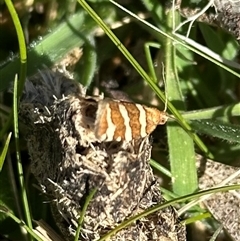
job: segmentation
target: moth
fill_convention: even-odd
[[[162,125],[166,123],[168,119],[168,116],[165,111],[160,111],[156,108],[134,103],[133,102],[121,101],[106,98],[99,101],[96,113],[96,117],[94,125],[94,133],[99,141],[124,141],[122,140],[129,141],[138,139],[143,138],[151,134],[155,129],[157,125]]]

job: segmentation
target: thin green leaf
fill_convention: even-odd
[[[21,220],[14,215],[6,206],[0,205],[0,212],[4,213],[5,214],[15,221],[17,223],[23,227],[31,236],[32,239],[32,237],[34,238],[38,241],[45,241],[39,237],[39,236],[35,234],[31,227],[30,227],[27,225]]]
[[[13,103],[13,107],[14,127],[14,133],[16,148],[16,156],[17,162],[18,174],[20,185],[23,203],[24,210],[26,219],[26,224],[27,222],[28,227],[32,228],[32,225],[30,211],[27,196],[25,184],[24,179],[23,167],[22,166],[20,150],[19,143],[19,136],[18,117],[18,89],[17,75],[15,78],[14,85]]]
[[[222,139],[232,143],[240,143],[240,126],[221,122],[216,120],[217,121],[207,120],[203,120],[199,121],[192,121],[190,125],[200,133],[206,134],[208,135]]]
[[[198,186],[196,169],[195,160],[195,153],[193,140],[191,138],[182,128],[177,125],[173,123],[169,123],[167,126],[168,146],[169,150],[169,157],[171,169],[172,177],[172,184],[174,193],[181,195],[185,195],[194,192]],[[165,65],[166,91],[169,99],[175,102],[175,106],[180,110],[184,110],[185,108],[184,99],[181,90],[176,67],[177,65],[175,55],[176,57],[176,51],[173,43],[171,39],[166,39],[165,46]],[[171,11],[167,15],[167,20],[169,28],[172,28],[173,21],[173,17]]]
[[[89,205],[91,201],[97,190],[96,188],[92,190],[91,190],[88,196],[87,197],[82,210],[79,220],[78,225],[78,229],[77,227],[76,234],[74,240],[74,241],[78,241],[79,240],[80,232],[81,231],[84,219],[87,209],[87,208]]]
[[[27,62],[27,53],[26,48],[25,39],[22,27],[17,13],[11,0],[5,0],[5,2],[7,6],[16,30],[19,46],[20,60],[21,64],[20,68],[19,81],[18,96],[20,96],[22,92],[24,86],[25,78],[26,80]],[[12,80],[13,80],[13,78],[9,79]],[[13,73],[16,74],[16,73],[17,72]]]
[[[240,116],[240,103],[235,104],[225,106],[221,106],[205,109],[198,110],[182,113],[182,115],[185,119],[190,120],[212,119],[214,119],[219,117],[223,117]]]
[[[7,139],[6,139],[4,147],[0,157],[0,173],[1,171],[4,163],[4,159],[5,160],[9,145],[12,133],[11,131],[8,135]]]
[[[208,212],[206,212],[201,214],[200,214],[196,216],[194,216],[190,218],[189,218],[186,220],[184,220],[184,224],[186,225],[194,223],[197,221],[203,220],[209,218],[213,216]]]
[[[194,147],[192,139],[187,135],[187,133],[177,126],[168,125],[168,138],[169,154],[171,166],[171,173],[167,172],[166,169],[162,168],[158,163],[151,161],[151,165],[164,173],[174,179],[173,188],[174,192],[180,195],[191,193],[197,189],[196,172],[195,162]],[[166,44],[169,48],[165,51],[167,60],[171,62],[171,63],[166,64],[165,73],[166,71],[166,90],[169,98],[175,100],[179,99],[179,102],[183,102],[181,93],[175,90],[180,89],[177,76],[173,79],[171,74],[175,72],[174,66],[175,66],[174,60],[176,55],[171,42],[166,41]],[[149,51],[149,47],[153,47],[160,48],[161,45],[156,43],[148,43],[145,47],[145,51],[147,55],[147,60],[151,75],[155,83],[157,82],[157,79]],[[184,148],[178,148],[183,145],[179,145],[179,143],[186,143]],[[171,51],[175,54],[170,55]],[[189,144],[186,142],[189,138]],[[191,173],[191,175],[188,174]]]
[[[227,186],[215,188],[214,188],[202,191],[194,194],[188,195],[181,197],[175,199],[164,203],[165,204],[158,204],[133,217],[130,218],[122,223],[98,240],[99,241],[107,240],[113,235],[124,228],[130,225],[137,220],[138,220],[156,212],[160,210],[175,204],[192,200],[203,196],[206,195],[218,192],[222,192],[227,191],[240,189],[240,185],[231,185]]]
[[[150,47],[153,47],[159,49],[161,48],[161,45],[158,43],[152,42],[148,42],[144,44],[144,49],[147,62],[151,78],[153,79],[154,83],[157,83],[158,79],[155,72],[154,64],[152,62],[150,50]]]
[[[86,39],[89,34],[96,28],[96,25],[89,16],[88,18],[84,12],[78,12],[65,21],[61,24],[55,29],[39,41],[31,44],[33,47],[28,50],[28,63],[27,76],[31,76],[44,66],[50,67],[60,60],[75,47],[82,46]],[[18,73],[19,67],[19,57],[15,56],[10,63],[2,63],[2,65],[6,65],[0,70],[1,82],[0,87],[0,91],[6,90],[9,86],[10,82],[14,79],[15,74]]]
[[[224,226],[221,224],[218,229],[214,232],[213,236],[211,237],[209,241],[216,241],[217,239],[217,238],[223,230]]]
[[[25,40],[23,30],[17,13],[11,0],[5,0],[5,2],[10,14],[14,25],[16,30],[19,46],[20,64],[21,62],[20,69],[20,75],[19,73],[20,79],[19,78],[18,96],[20,96],[21,95],[26,77],[27,65],[27,54]],[[0,133],[0,137],[2,137],[7,131],[12,123],[13,113],[10,113],[6,122]],[[14,79],[14,75],[9,79],[5,79],[5,77],[2,72],[1,70],[0,72],[1,80],[0,89],[5,86],[6,88],[6,84],[4,84],[4,81],[11,81]],[[13,71],[13,69],[9,69],[9,73],[10,73],[15,74],[17,73],[19,68],[18,65],[18,60],[17,63],[17,68],[15,73]]]
[[[90,85],[93,80],[94,75],[95,73],[97,61],[97,55],[95,47],[95,41],[93,37],[91,35],[88,39],[88,41],[86,42],[83,55],[81,59],[81,66],[79,66],[80,72],[81,70],[80,77],[80,83],[87,87]]]
[[[170,171],[164,167],[159,164],[159,163],[152,159],[150,159],[150,165],[157,170],[169,177],[172,177],[172,175]]]

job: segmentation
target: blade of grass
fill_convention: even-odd
[[[5,143],[4,147],[0,156],[0,173],[1,171],[4,163],[4,159],[5,160],[9,145],[12,133],[11,131],[8,135],[8,136]]]
[[[168,139],[169,155],[171,167],[171,177],[173,181],[173,190],[175,194],[182,195],[187,194],[192,192],[197,189],[197,179],[195,163],[195,155],[193,142],[187,133],[177,126],[169,123],[167,128],[168,132]],[[165,45],[168,48],[165,48],[166,52],[165,56],[166,70],[166,89],[169,99],[177,102],[180,109],[184,109],[183,99],[180,88],[177,74],[175,70],[176,62],[175,54],[175,49],[171,41],[166,40]],[[153,65],[149,51],[147,47],[151,46],[160,48],[160,44],[151,44],[152,45],[147,44],[145,51],[147,54],[147,61],[151,74],[154,78],[155,82],[157,82],[157,78],[155,74]],[[185,145],[182,149],[180,143],[185,143]]]
[[[194,223],[197,221],[207,219],[207,218],[211,218],[212,216],[209,212],[205,212],[207,213],[200,214],[196,216],[194,216],[190,218],[189,218],[186,220],[184,220],[184,224],[186,225]]]
[[[238,125],[231,124],[218,121],[206,120],[202,120],[200,121],[192,121],[191,125],[195,128],[197,132],[206,134],[211,136],[216,137],[229,142],[232,143],[236,143],[240,144],[240,126]]]
[[[182,115],[185,119],[190,120],[191,120],[212,119],[220,117],[225,117],[240,116],[240,103],[236,103],[238,104],[227,105],[225,106],[221,106],[210,108],[204,109],[182,113]]]
[[[107,26],[104,22],[88,4],[83,0],[78,0],[79,3],[89,14],[99,25],[109,37],[127,59],[143,78],[144,79],[146,80],[149,85],[160,99],[165,103],[166,103],[166,99],[164,94],[162,92],[158,87],[138,63],[129,52],[122,44],[120,41]],[[176,109],[170,102],[167,102],[168,109],[170,110],[179,121],[180,125],[184,128],[207,157],[212,158],[213,158],[213,156],[201,140],[192,130],[188,123],[183,119],[181,115]]]
[[[169,157],[172,176],[172,182],[173,192],[179,195],[185,195],[193,192],[198,189],[197,172],[195,162],[195,153],[193,140],[191,138],[185,131],[174,123],[168,123],[167,126],[168,146],[169,150]],[[180,110],[185,110],[184,99],[181,92],[180,85],[177,73],[175,59],[176,51],[173,43],[171,39],[167,38],[164,45],[165,55],[165,67],[166,91],[170,101],[174,102],[176,107]],[[169,28],[172,29],[173,27],[173,14],[171,10],[167,15],[167,23]],[[155,3],[155,0],[151,2]]]
[[[25,78],[26,80],[27,62],[27,54],[25,40],[23,30],[17,13],[11,0],[5,0],[5,2],[10,14],[16,30],[19,45],[20,63],[21,61],[20,69],[19,80],[18,85],[19,83],[18,92],[18,96],[20,96],[22,92],[24,86]],[[14,78],[10,79],[13,80],[13,79]]]
[[[21,95],[26,77],[27,67],[27,54],[25,40],[23,30],[17,13],[12,2],[9,0],[5,0],[5,2],[10,14],[14,25],[16,30],[19,46],[20,64],[21,62],[20,68],[18,92],[18,96],[20,96]],[[13,117],[13,113],[12,111],[9,115],[7,120],[2,129],[0,133],[0,138],[6,133],[10,126],[12,122]],[[4,85],[3,80],[5,80],[3,74],[2,76],[2,72],[0,72],[1,79],[1,83],[0,87]],[[12,68],[8,71],[12,73]],[[12,80],[15,78],[12,78],[8,80]]]
[[[209,241],[216,241],[217,239],[217,238],[223,230],[224,227],[221,223],[219,227],[217,230],[216,230],[212,236]]]
[[[91,190],[88,196],[87,197],[82,210],[79,220],[78,225],[78,229],[77,227],[76,234],[74,240],[74,241],[78,241],[79,240],[80,232],[82,228],[83,223],[85,214],[86,214],[87,208],[89,205],[91,201],[97,190],[96,187],[95,189]]]
[[[202,196],[198,199],[193,200],[190,202],[189,202],[184,206],[180,209],[178,211],[179,216],[186,212],[186,211],[190,209],[199,203],[202,202],[207,199],[213,194],[216,192],[214,192],[207,195]],[[227,186],[228,183],[233,180],[240,175],[240,170],[237,170],[237,171],[233,173],[229,176],[216,185],[215,184],[215,188],[217,188]]]
[[[159,163],[152,159],[150,159],[150,165],[157,170],[169,177],[172,177],[172,175],[170,171],[164,167],[159,164]]]
[[[231,185],[227,186],[215,188],[214,188],[206,190],[193,194],[184,196],[164,203],[165,204],[160,204],[156,205],[137,215],[128,219],[115,228],[98,240],[99,241],[107,240],[113,235],[124,228],[128,226],[137,220],[138,220],[156,212],[165,208],[181,202],[184,202],[199,198],[205,195],[209,195],[215,192],[221,192],[233,190],[240,189],[240,185]]]
[[[87,87],[90,85],[93,79],[95,73],[97,60],[97,56],[95,46],[95,41],[93,37],[91,36],[90,35],[87,42],[86,40],[86,42],[83,55],[81,59],[81,61],[82,65],[79,68],[81,72],[80,75],[80,83]]]
[[[150,75],[154,82],[155,83],[159,82],[158,81],[158,79],[155,72],[154,65],[152,62],[152,59],[150,51],[150,47],[153,47],[159,49],[161,48],[161,45],[158,43],[152,42],[148,42],[144,44],[144,49],[147,62],[147,63],[149,70]]]
[[[23,206],[26,220],[27,226],[31,228],[32,230],[32,225],[30,211],[27,196],[25,184],[24,180],[24,176],[23,169],[21,161],[19,137],[18,118],[18,94],[17,87],[18,89],[17,75],[14,82],[13,107],[14,127],[14,133],[16,148],[16,156],[17,162],[18,174],[20,185],[23,203]],[[30,240],[32,240],[32,237],[30,237]]]
[[[37,235],[36,235],[32,229],[33,228],[28,227],[23,221],[18,218],[12,213],[8,209],[8,208],[2,205],[0,205],[0,212],[4,213],[5,214],[12,219],[27,231],[31,236],[32,237],[38,241],[45,241],[42,239]]]
[[[45,36],[39,41],[32,44],[33,47],[28,49],[28,63],[27,76],[31,76],[44,66],[50,67],[59,61],[69,52],[76,47],[79,47],[83,45],[88,35],[97,27],[95,22],[91,18],[86,16],[85,12],[78,12],[65,21]],[[15,56],[12,61],[7,64],[0,70],[1,82],[0,87],[0,91],[6,90],[9,86],[10,82],[14,79],[15,74],[18,73],[18,67],[19,57]]]

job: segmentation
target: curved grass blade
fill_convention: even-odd
[[[21,63],[19,77],[20,75],[18,86],[18,96],[20,96],[22,92],[24,85],[26,77],[27,67],[27,54],[25,40],[23,30],[17,13],[11,0],[5,0],[6,5],[12,18],[13,23],[15,27],[17,35],[19,45],[19,49],[20,63]],[[11,112],[5,124],[0,133],[0,137],[2,137],[7,131],[12,123],[13,113]],[[14,75],[9,79],[5,79],[5,77],[2,73],[2,71],[0,71],[1,81],[0,88],[0,90],[2,86],[5,86],[4,81],[8,80],[11,81],[14,79]],[[9,73],[16,74],[17,73],[19,68],[18,65],[18,60],[17,62],[17,69],[15,73],[13,71],[13,69],[9,69]]]
[[[5,214],[12,219],[26,230],[31,236],[32,237],[38,241],[45,241],[39,237],[39,236],[35,234],[33,230],[21,220],[14,215],[8,208],[2,205],[0,205],[0,212],[4,213]]]
[[[199,192],[194,194],[188,195],[181,197],[175,199],[164,203],[165,204],[158,204],[135,216],[130,218],[127,220],[121,223],[121,224],[98,240],[99,241],[107,240],[113,235],[124,228],[125,228],[130,225],[137,220],[138,220],[156,212],[167,207],[181,202],[185,202],[190,200],[199,198],[205,195],[208,195],[217,192],[221,192],[233,190],[240,189],[240,184],[238,185],[231,185],[222,187],[214,188],[202,191]]]
[[[17,13],[11,0],[5,0],[5,2],[7,6],[13,22],[16,30],[19,46],[19,52],[21,65],[20,68],[19,80],[18,95],[19,96],[21,95],[26,77],[27,67],[27,54],[25,40],[23,30]],[[13,80],[13,79],[14,78],[10,79]],[[0,76],[3,77],[5,76]]]

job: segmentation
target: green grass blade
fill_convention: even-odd
[[[12,133],[10,132],[8,135],[7,139],[6,139],[4,147],[0,156],[0,172],[1,172],[4,162],[4,161],[6,157],[10,141]]]
[[[96,68],[97,60],[97,55],[95,47],[95,43],[94,38],[90,36],[88,39],[88,40],[85,45],[83,56],[81,58],[81,66],[79,66],[80,76],[80,83],[87,87],[90,85],[94,77],[95,72]]]
[[[26,230],[31,236],[32,237],[38,241],[45,241],[39,237],[39,236],[35,234],[33,230],[22,221],[18,218],[6,207],[2,205],[0,205],[0,212],[4,213],[5,214],[12,219]]]
[[[27,54],[25,40],[23,30],[17,13],[12,2],[10,0],[6,0],[5,2],[11,16],[14,25],[16,30],[19,45],[19,49],[20,63],[21,63],[20,67],[18,92],[18,96],[20,96],[22,92],[26,77],[27,67]],[[10,113],[6,122],[0,133],[0,138],[6,133],[12,123],[13,113]],[[2,87],[7,86],[4,82],[8,81],[12,81],[14,79],[14,75],[13,74],[12,78],[6,79],[1,70],[0,69],[0,74],[1,78],[0,83],[0,92]],[[16,64],[17,64],[17,68],[15,73],[11,71],[13,71],[13,69],[9,69],[9,73],[15,74],[19,71],[18,70],[19,59]]]
[[[158,79],[155,72],[154,65],[152,61],[150,50],[150,47],[153,47],[159,49],[161,48],[161,45],[157,43],[152,42],[148,42],[144,45],[144,49],[147,62],[149,70],[150,75],[154,82],[155,83],[157,83]]]
[[[168,123],[167,128],[169,155],[172,176],[172,180],[173,192],[179,195],[185,195],[193,192],[198,189],[197,172],[196,174],[195,155],[194,144],[192,138],[180,127],[174,123]],[[175,103],[175,107],[176,107],[180,110],[185,110],[184,99],[181,90],[176,68],[176,51],[173,43],[171,39],[166,39],[165,46],[165,66],[166,90],[169,100]],[[171,29],[173,20],[172,12],[169,12],[167,16],[168,25]]]
[[[172,175],[170,171],[169,170],[162,166],[156,161],[152,159],[150,159],[150,165],[157,170],[169,177],[172,177]]]
[[[27,64],[27,53],[26,48],[25,39],[22,27],[17,13],[11,0],[5,0],[5,2],[7,6],[16,30],[19,46],[20,60],[21,64],[20,69],[19,79],[18,96],[20,96],[22,92],[24,85],[24,83],[26,78]],[[12,81],[15,78],[11,78]],[[3,77],[5,76],[0,76]]]
[[[96,28],[96,24],[90,17],[86,17],[84,12],[78,12],[65,21],[39,41],[31,44],[33,47],[28,50],[28,63],[27,76],[30,76],[34,74],[45,66],[49,67],[53,66],[56,62],[60,61],[66,54],[76,47],[83,45],[88,35]],[[0,69],[1,82],[0,87],[0,91],[6,90],[9,86],[10,82],[14,79],[15,74],[18,73],[19,65],[19,57],[15,56],[11,62],[1,64],[5,66]]]
[[[217,239],[217,238],[223,230],[224,227],[221,223],[220,225],[217,230],[216,230],[212,236],[209,241],[216,241]]]
[[[16,146],[16,156],[17,162],[18,174],[20,185],[23,203],[24,211],[26,219],[27,226],[31,228],[32,230],[32,224],[29,206],[27,196],[25,184],[24,179],[23,166],[22,168],[20,149],[19,136],[18,117],[18,93],[17,89],[18,85],[17,81],[17,77],[16,76],[14,83],[13,105],[14,128],[14,134]]]
[[[240,126],[238,125],[231,124],[227,123],[224,123],[220,121],[204,120],[198,121],[194,120],[196,121],[192,121],[191,125],[192,125],[194,129],[195,129],[200,133],[206,134],[208,135],[222,139],[232,143],[236,143],[240,144]]]
[[[212,215],[208,212],[206,212],[201,214],[200,214],[196,216],[194,216],[190,218],[189,218],[186,220],[184,220],[184,224],[186,225],[194,223],[200,220],[205,220],[203,219],[211,218]]]
[[[236,103],[238,104],[227,105],[225,106],[221,106],[210,108],[204,109],[182,113],[182,115],[185,119],[190,120],[212,119],[214,119],[220,117],[225,117],[240,116],[240,103]]]
[[[76,234],[74,240],[74,241],[78,241],[79,240],[80,232],[81,231],[84,219],[87,209],[87,208],[89,205],[91,201],[97,190],[96,188],[92,190],[91,190],[88,196],[87,197],[82,210],[79,220],[78,225],[78,229],[77,227]]]
[[[160,210],[175,204],[188,201],[199,198],[205,195],[211,194],[217,192],[227,191],[240,189],[240,185],[230,185],[228,186],[214,188],[206,190],[193,194],[180,197],[170,201],[166,202],[163,204],[158,204],[135,216],[130,218],[122,223],[98,240],[99,241],[107,240],[113,235],[122,229],[130,225],[137,220],[138,220],[156,212]]]

